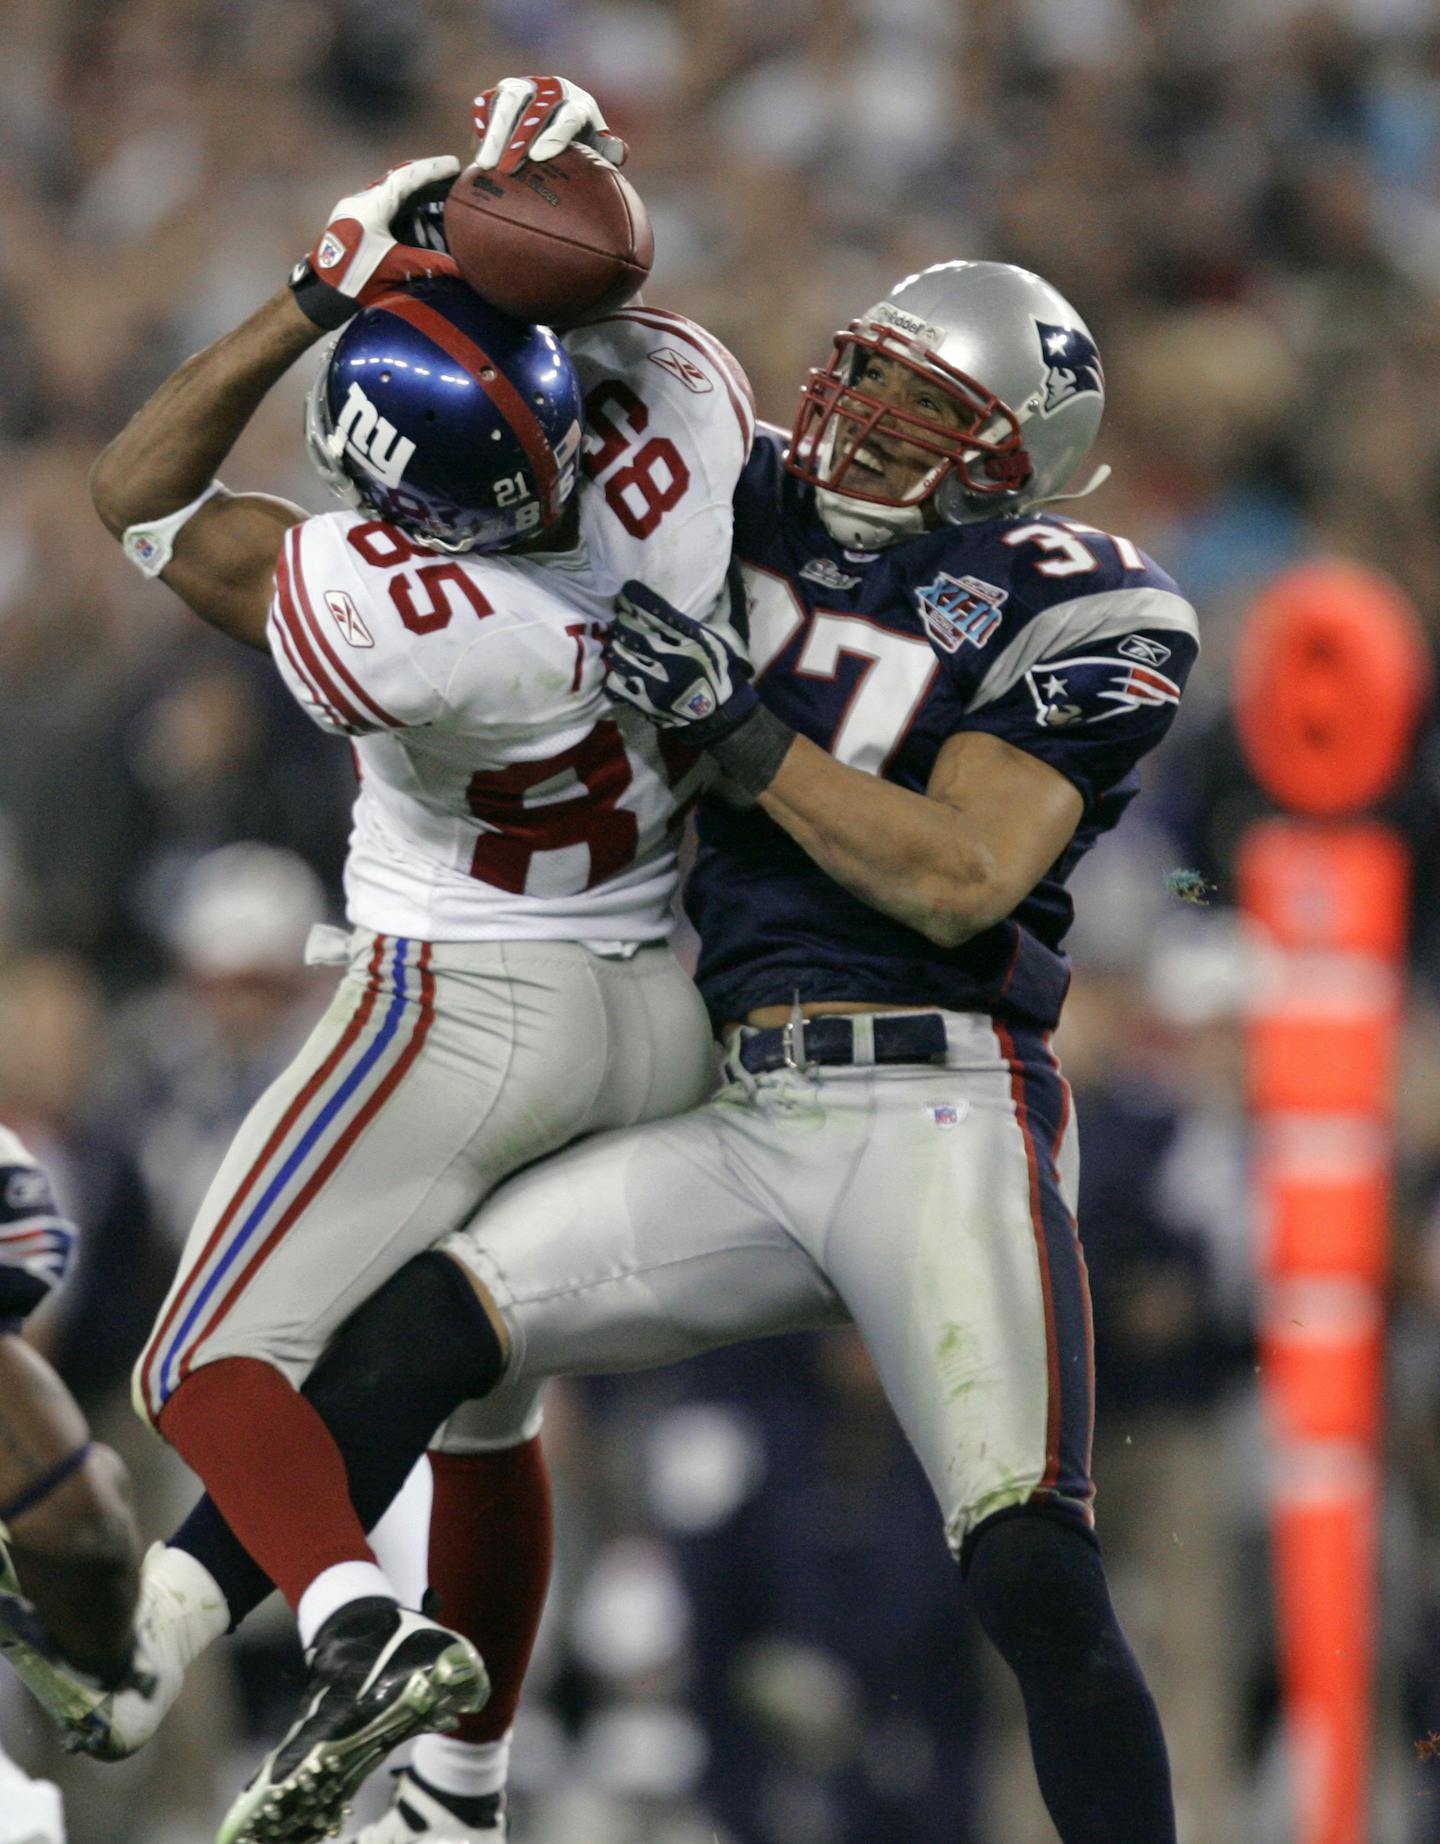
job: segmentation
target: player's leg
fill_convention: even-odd
[[[53,1369],[16,1334],[0,1332],[0,1526],[21,1591],[64,1656],[80,1669],[111,1685],[124,1676],[130,1664],[137,1593],[138,1541],[123,1466],[110,1449],[91,1443],[83,1415]]]
[[[411,1027],[428,1041],[415,1054],[388,1137],[361,1132],[331,1173],[310,1211],[296,1209],[272,1253],[251,1259],[253,1273],[198,1331],[199,1353],[184,1354],[185,1324],[173,1302],[168,1315],[181,1330],[158,1335],[143,1369],[153,1391],[174,1390],[159,1414],[162,1431],[208,1458],[216,1503],[269,1574],[274,1533],[241,1526],[231,1504],[246,1505],[233,1487],[250,1483],[264,1465],[263,1413],[251,1413],[218,1465],[194,1435],[216,1408],[231,1419],[242,1394],[266,1407],[316,1353],[344,1319],[412,1251],[463,1219],[501,1176],[571,1136],[648,1107],[682,1105],[698,1096],[707,1077],[707,1035],[693,990],[667,951],[647,950],[613,965],[569,943],[512,943],[435,949],[428,996],[422,947],[418,1004],[435,1014]],[[448,1630],[395,1611],[394,1597],[373,1563],[347,1476],[341,1550],[298,1549],[277,1584],[297,1603],[317,1691],[230,1814],[222,1836],[239,1839],[312,1796],[330,1817],[365,1769],[397,1739],[467,1706],[418,1710],[397,1700],[416,1645],[442,1640]],[[398,1349],[441,1361],[453,1402],[486,1389],[498,1373],[504,1347],[482,1318],[456,1348],[464,1373],[434,1350],[433,1315],[413,1315]],[[677,1021],[688,1047],[626,1038],[627,1011],[614,993],[683,994]],[[366,1667],[382,1605],[404,1641],[404,1657],[383,1667],[396,1686],[394,1731],[360,1717],[381,1698]],[[295,1159],[268,1177],[287,1152],[263,1148],[243,1180],[273,1196]],[[213,1230],[193,1271],[191,1301],[204,1289],[205,1263],[224,1260]],[[416,1439],[406,1436],[403,1477],[440,1417],[431,1413]],[[419,1386],[405,1395],[427,1402],[435,1364],[413,1358]],[[393,963],[389,1016],[403,1011],[405,968]],[[383,1415],[394,1455],[404,1419],[387,1411]],[[340,1455],[336,1449],[325,1489],[334,1497]],[[290,1107],[288,1131],[306,1131]],[[206,1389],[206,1372],[227,1372]],[[366,1625],[353,1645],[350,1624]],[[436,1669],[454,1668],[447,1652]]]
[[[671,1362],[734,1339],[843,1321],[843,1309],[811,1261],[789,1240],[731,1158],[738,1151],[729,1110],[720,1103],[634,1132],[607,1135],[555,1158],[503,1186],[468,1230],[444,1244],[495,1290],[516,1346],[517,1362],[486,1405],[469,1405],[443,1429],[436,1448],[465,1482],[467,1523],[443,1549],[437,1517],[430,1578],[442,1595],[442,1615],[476,1638],[504,1627],[496,1657],[507,1670],[493,1723],[467,1721],[455,1739],[423,1738],[387,1817],[361,1834],[357,1844],[382,1844],[434,1835],[489,1844],[504,1816],[498,1801],[506,1764],[505,1741],[541,1606],[542,1573],[531,1555],[528,1607],[507,1606],[506,1571],[531,1541],[544,1544],[549,1534],[524,1448],[503,1459],[482,1449],[504,1427],[524,1431],[530,1390],[546,1374],[624,1370]],[[519,1470],[520,1504],[504,1487],[511,1466]]]
[[[385,1820],[359,1834],[358,1844],[389,1844],[403,1805],[413,1824],[401,1834],[406,1844],[429,1825],[465,1844],[470,1836],[494,1844],[505,1836],[504,1797],[510,1758],[510,1738],[548,1591],[553,1545],[552,1502],[539,1431],[539,1391],[501,1387],[486,1401],[467,1404],[452,1417],[429,1455],[435,1495],[429,1527],[428,1582],[437,1599],[436,1615],[472,1640],[486,1659],[493,1695],[482,1711],[463,1717],[453,1735],[428,1734],[419,1738]]]
[[[1040,1788],[1064,1844],[1173,1844],[1174,1824],[1166,1750],[1154,1704],[1113,1612],[1090,1518],[1089,1442],[1093,1393],[1087,1284],[1071,1207],[1074,1173],[1067,1091],[1040,1035],[993,1033],[987,1019],[952,1021],[952,1067],[932,1072],[823,1075],[819,1084],[840,1138],[846,1116],[870,1121],[867,1140],[825,1241],[825,1266],[863,1331],[896,1412],[929,1474],[983,1626],[1019,1679]]]
[[[360,1575],[327,1585],[316,1578],[347,1563],[374,1564],[350,1504],[333,1442],[287,1379],[300,1380],[340,1325],[413,1254],[465,1220],[497,1181],[578,1134],[698,1100],[707,1080],[707,1032],[693,988],[665,949],[642,950],[628,961],[609,963],[567,942],[435,947],[377,940],[365,967],[357,962],[311,1043],[247,1121],[206,1202],[182,1272],[136,1375],[148,1411],[206,1481],[226,1519],[294,1605],[306,1596],[301,1625],[312,1630],[353,1592]],[[472,1341],[466,1349],[477,1394],[489,1384]],[[300,1462],[277,1447],[284,1433],[304,1448]],[[662,1034],[645,1027],[658,1009],[672,1027]],[[486,1360],[497,1375],[501,1351],[493,1341]]]

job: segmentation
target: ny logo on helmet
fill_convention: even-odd
[[[1084,393],[1103,395],[1104,387],[1103,372],[1097,348],[1087,334],[1079,328],[1048,324],[1035,320],[1035,325],[1043,358],[1046,365],[1045,393],[1042,414],[1047,416]]]
[[[399,485],[416,446],[413,441],[400,435],[391,422],[379,414],[358,383],[353,381],[327,446],[337,458],[342,450],[347,450],[362,462],[387,487],[394,488]]]

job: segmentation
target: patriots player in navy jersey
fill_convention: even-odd
[[[630,583],[611,640],[610,692],[681,743],[709,751],[725,779],[700,812],[700,854],[686,898],[702,942],[698,981],[726,1048],[723,1088],[695,1112],[585,1143],[510,1180],[441,1251],[461,1266],[502,1335],[506,1368],[489,1406],[523,1431],[547,1376],[645,1367],[748,1336],[854,1321],[930,1481],[976,1613],[1022,1688],[1040,1786],[1063,1844],[1174,1844],[1168,1762],[1156,1709],[1113,1613],[1094,1532],[1089,1464],[1093,1388],[1088,1290],[1073,1210],[1077,1173],[1069,1092],[1048,1044],[1067,985],[1068,873],[1133,798],[1135,765],[1169,728],[1198,645],[1194,613],[1170,580],[1129,542],[1051,512],[1095,441],[1105,390],[1096,344],[1071,305],[1038,277],[1004,264],[950,262],[911,277],[838,334],[829,362],[812,374],[792,433],[761,433],[736,495],[736,553],[745,582],[730,619],[694,620]],[[404,1334],[405,1268],[344,1329],[327,1355],[327,1426],[372,1500],[398,1487],[432,1427],[437,1398],[424,1384],[446,1341]],[[494,1817],[466,1813],[459,1745],[427,1738],[424,1777],[411,1771],[364,1844],[493,1836]],[[578,133],[604,130],[571,87],[539,107],[535,80],[517,80],[488,116],[491,161]],[[213,1531],[202,1551],[236,1619],[260,1594]],[[419,1395],[433,1419],[408,1445],[405,1404]]]
[[[48,1177],[13,1130],[0,1125],[0,1652],[10,1658],[37,1696],[60,1720],[86,1723],[90,1689],[97,1694],[143,1677],[147,1664],[142,1636],[137,1644],[138,1542],[125,1469],[114,1451],[91,1441],[84,1417],[62,1381],[22,1334],[24,1323],[63,1281],[73,1258],[77,1232],[56,1206]],[[47,1782],[31,1781],[0,1752],[0,1844],[64,1844],[59,1791]]]

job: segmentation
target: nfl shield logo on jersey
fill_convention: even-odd
[[[915,590],[917,603],[927,630],[936,644],[948,653],[956,653],[963,642],[983,649],[1001,623],[1001,610],[1008,596],[1007,591],[971,576],[956,578],[942,571],[932,582]]]

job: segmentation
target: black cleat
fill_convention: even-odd
[[[308,1678],[297,1719],[232,1806],[218,1834],[217,1844],[300,1844],[338,1831],[356,1789],[395,1746],[419,1732],[453,1729],[461,1715],[481,1709],[489,1696],[489,1683],[476,1647],[460,1635],[384,1598],[366,1598],[342,1608],[321,1626],[308,1657]]]

